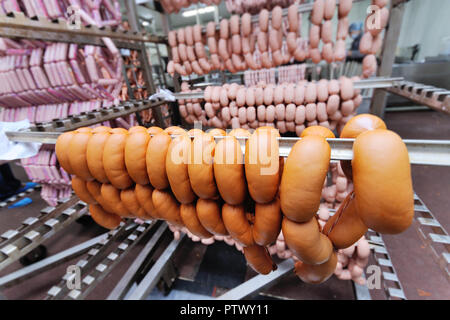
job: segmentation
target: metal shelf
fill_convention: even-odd
[[[6,16],[4,15],[0,16],[0,36],[5,37],[16,37],[49,41],[67,42],[83,44],[98,45],[103,45],[102,38],[106,37],[115,40],[115,44],[120,48],[139,49],[139,42],[143,42],[166,43],[166,37],[153,35],[141,32],[135,32],[108,27],[99,28],[95,26],[82,26],[79,28],[75,28],[64,19],[50,20],[44,17],[28,18],[24,14],[19,12]]]
[[[72,115],[66,118],[60,119],[55,119],[49,122],[41,123],[36,123],[35,126],[30,128],[31,131],[36,132],[61,132],[73,130],[81,127],[90,126],[99,123],[145,110],[158,107],[167,102],[160,100],[156,101],[144,100],[131,100],[124,102],[117,106],[113,106],[109,108],[103,108],[83,113],[76,115]]]
[[[450,115],[450,91],[446,89],[439,88],[432,86],[417,83],[406,81],[402,81],[389,88],[385,88],[389,92],[401,96],[416,103],[427,106],[433,109]]]

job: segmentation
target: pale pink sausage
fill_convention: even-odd
[[[319,25],[312,25],[310,26],[309,39],[309,43],[311,48],[318,48],[320,41],[320,37],[321,29]]]
[[[180,63],[181,61],[180,59],[178,47],[173,47],[171,50],[172,59],[174,62],[175,63]]]
[[[272,105],[268,105],[266,109],[266,122],[268,123],[272,123],[275,119],[275,107]]]
[[[287,104],[285,114],[285,120],[288,122],[292,122],[295,120],[296,110],[296,105],[295,105],[291,103],[289,104]]]
[[[242,16],[241,21],[242,36],[247,37],[250,35],[251,31],[251,15],[248,13],[244,13]]]
[[[318,124],[317,120],[312,120],[314,121],[310,121],[306,123],[307,128],[308,127],[313,126],[317,126]]]
[[[297,32],[299,27],[298,6],[297,4],[293,4],[289,6],[288,11],[288,17],[289,27],[289,31],[295,33]]]
[[[181,61],[185,61],[188,60],[187,55],[187,49],[185,44],[183,43],[182,43],[178,45],[178,50],[179,56],[181,60]]]
[[[228,106],[229,102],[228,95],[228,90],[222,87],[220,93],[220,102],[221,106]]]
[[[354,94],[353,87],[353,81],[349,78],[345,77],[341,77],[340,80],[340,94],[343,101],[347,100],[352,99]]]
[[[228,52],[227,44],[227,40],[223,39],[219,39],[218,46],[218,52],[221,58],[225,61],[229,59],[230,57],[230,56]]]
[[[240,54],[242,50],[241,45],[241,38],[239,34],[234,34],[232,37],[232,45],[233,53],[236,54]]]
[[[373,38],[370,32],[366,32],[361,38],[360,42],[359,51],[364,54],[368,54],[372,51],[371,50],[373,43]]]
[[[266,107],[263,105],[259,105],[257,109],[257,117],[258,121],[262,122],[266,120]]]
[[[333,29],[332,30],[333,26],[332,23],[329,19],[322,24],[321,31],[321,38],[324,43],[328,43],[332,41]]]
[[[229,100],[235,100],[236,98],[237,91],[239,88],[238,84],[234,83],[232,83],[229,88],[228,91],[228,96]]]
[[[184,118],[186,118],[188,115],[187,110],[185,105],[180,105],[179,108],[180,115]]]
[[[315,0],[311,14],[310,18],[312,23],[316,25],[320,25],[323,19],[324,15],[324,10],[325,5],[324,0]]]
[[[187,26],[186,28],[185,26],[185,41],[188,46],[193,46],[194,44],[193,34],[193,30],[191,26]]]
[[[277,30],[281,28],[282,20],[282,8],[279,6],[275,6],[272,10],[272,27]]]
[[[211,57],[211,62],[214,68],[215,69],[217,70],[221,68],[221,64],[219,56],[216,54],[211,54],[210,59]]]
[[[241,45],[242,53],[245,54],[250,53],[251,51],[250,43],[250,39],[247,37],[242,37],[241,40]]]
[[[212,67],[211,66],[208,61],[204,58],[200,58],[198,61],[200,66],[203,70],[206,73],[210,72]]]
[[[268,28],[269,20],[269,11],[266,9],[264,9],[259,12],[259,27],[262,32],[267,32]]]
[[[327,121],[319,122],[319,125],[327,128],[330,128],[330,125],[328,119]]]
[[[239,108],[238,112],[239,120],[240,124],[245,124],[247,121],[247,115],[246,108]]]
[[[230,111],[230,115],[233,117],[237,117],[238,115],[238,109],[239,109],[236,104],[235,101],[231,101],[229,107]]]
[[[215,38],[214,37],[210,37],[208,38],[207,39],[207,43],[210,53],[213,54],[217,53],[217,42]]]
[[[195,103],[194,105],[193,103],[193,108],[194,114],[198,117],[202,115],[202,111],[203,111],[199,103]]]
[[[255,104],[258,105],[262,105],[264,101],[264,89],[260,87],[256,87],[254,92],[255,96]]]
[[[292,121],[288,122],[286,120],[285,124],[286,126],[286,130],[290,132],[295,132],[295,122]]]
[[[187,74],[191,74],[192,72],[192,67],[190,63],[188,62],[190,61],[184,61],[183,65],[185,69]]]
[[[306,87],[305,92],[305,102],[308,103],[315,103],[317,99],[317,85],[313,82],[309,82]]]
[[[238,117],[233,117],[231,120],[231,125],[233,129],[240,128],[240,122]]]
[[[254,106],[255,104],[255,95],[254,88],[250,87],[251,88],[247,88],[246,93],[245,102],[247,106]]]
[[[245,105],[246,99],[246,89],[244,88],[240,88],[237,92],[236,99],[236,103],[238,107],[243,107]]]
[[[228,19],[222,19],[220,22],[220,38],[223,39],[228,39],[229,37],[229,23]]]
[[[215,32],[216,30],[214,21],[209,21],[211,22],[208,22],[206,29],[206,33],[207,37],[213,37],[215,36]]]
[[[218,102],[220,101],[221,87],[219,86],[214,86],[213,88],[212,86],[211,97],[211,101],[214,102]]]
[[[232,15],[230,18],[229,22],[230,24],[230,30],[232,35],[240,33],[239,32],[239,16],[237,15]]]
[[[295,88],[294,98],[294,102],[296,105],[300,105],[304,102],[305,88],[303,85],[297,85]]]
[[[267,86],[264,90],[264,104],[267,105],[271,105],[273,102],[274,90],[272,86]]]
[[[263,32],[259,32],[257,35],[257,42],[258,48],[261,53],[265,52],[268,50],[267,39],[267,33]]]
[[[272,51],[272,52],[276,51],[280,49],[278,38],[278,33],[275,29],[271,29],[269,32],[269,44]]]
[[[348,35],[349,24],[349,20],[348,17],[343,18],[339,19],[338,23],[337,34],[337,39],[340,40],[345,40]]]
[[[317,100],[321,102],[326,102],[328,99],[328,81],[324,79],[321,79],[317,84]]]
[[[306,106],[306,110],[305,117],[307,122],[310,122],[315,120],[317,115],[317,107],[315,103],[308,103]]]
[[[296,125],[295,130],[297,136],[300,137],[302,133],[305,129],[305,126],[303,125]]]
[[[187,56],[189,61],[192,62],[197,60],[197,58],[194,51],[194,47],[190,46],[187,46],[186,49]]]
[[[213,127],[220,128],[222,127],[222,121],[215,116],[211,119],[211,125],[212,123]]]
[[[272,66],[272,62],[267,51],[261,54],[261,63],[264,68],[271,68]]]
[[[193,106],[192,103],[188,103],[187,102],[186,107],[188,114],[192,115],[194,112]]]
[[[340,90],[340,84],[338,80],[334,79],[333,79],[328,82],[328,89],[329,95],[332,95],[339,94]]]
[[[318,48],[314,48],[310,50],[310,55],[311,59],[314,64],[318,64],[322,59],[320,50]]]
[[[346,56],[346,45],[345,40],[337,40],[335,45],[334,52],[334,56],[333,56],[335,61],[341,61],[345,60]]]
[[[374,74],[376,73],[377,67],[377,61],[375,55],[371,54],[364,57],[362,65],[363,71],[363,77],[368,78]]]
[[[204,99],[205,101],[209,102],[211,101],[212,89],[214,87],[208,86],[207,86],[204,91]]]
[[[317,118],[319,122],[322,122],[327,121],[328,117],[326,103],[322,102],[318,102],[320,103],[317,103]]]
[[[195,53],[198,58],[205,58],[206,56],[206,52],[204,46],[201,42],[196,42],[195,45]]]
[[[327,107],[326,107],[328,116],[333,114],[339,109],[340,99],[339,95],[335,94],[329,96],[327,103]]]
[[[293,52],[297,49],[297,34],[294,32],[289,32],[287,35],[286,39],[286,43],[288,48],[288,51],[292,53]]]
[[[333,46],[331,42],[324,44],[322,50],[322,56],[324,60],[328,63],[332,63],[334,61],[334,57]]]
[[[279,104],[283,102],[284,98],[284,90],[283,86],[279,85],[275,87],[273,94],[273,100],[274,104]]]
[[[348,116],[353,112],[354,108],[354,104],[353,100],[349,100],[342,102],[341,107],[341,112],[344,117]]]
[[[339,13],[339,17],[346,17],[349,13],[351,11],[352,5],[353,0],[340,0],[339,5],[338,11]]]
[[[176,47],[177,45],[177,35],[176,31],[173,30],[168,33],[168,38],[169,46],[172,47]]]
[[[275,108],[276,114],[276,119],[279,121],[283,121],[285,118],[286,111],[285,109],[285,105],[283,104],[277,104]]]
[[[334,121],[338,121],[342,119],[342,117],[343,117],[341,112],[338,109],[337,111],[329,116],[330,119]]]
[[[210,118],[214,117],[215,116],[215,112],[213,108],[211,103],[205,103],[204,108],[206,112],[206,115]]]
[[[295,121],[296,125],[301,125],[305,122],[306,116],[306,110],[305,106],[301,105],[296,107],[295,117]]]
[[[228,123],[229,121],[230,123],[231,117],[230,111],[229,107],[225,107],[221,109],[221,115],[223,120]]]
[[[284,102],[285,104],[289,104],[293,102],[295,97],[295,89],[294,84],[289,84],[285,86],[284,91]]]
[[[276,125],[278,130],[282,134],[287,132],[286,125],[285,121],[277,121]]]
[[[331,20],[332,19],[335,12],[336,6],[336,0],[325,0],[324,15],[324,19],[329,20]]]
[[[380,34],[373,38],[372,46],[370,52],[372,54],[376,54],[381,48],[383,42],[383,38],[381,34]]]
[[[202,42],[202,36],[201,29],[201,25],[197,24],[198,25],[193,26],[193,32],[194,42]]]
[[[204,73],[203,69],[200,66],[198,62],[198,61],[195,60],[191,62],[191,66],[194,72],[195,73],[200,75]]]
[[[246,63],[250,69],[255,70],[259,69],[258,66],[253,58],[253,55],[251,53],[247,53],[243,55]]]
[[[247,121],[250,122],[254,122],[256,119],[256,111],[255,107],[251,106],[246,108],[247,113],[246,117],[247,115]]]
[[[185,32],[184,28],[181,28],[177,30],[177,39],[179,44],[184,43],[185,43]]]
[[[359,107],[362,102],[363,98],[362,98],[361,94],[358,94],[353,100],[354,102],[355,110]]]

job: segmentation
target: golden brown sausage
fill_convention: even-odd
[[[220,205],[217,201],[213,200],[201,199],[197,199],[196,209],[198,218],[203,227],[211,233],[215,235],[228,235],[228,231],[227,231],[221,216],[221,209]]]
[[[300,261],[296,262],[295,267],[295,273],[303,282],[313,284],[319,284],[324,282],[330,278],[333,274],[336,268],[337,262],[337,255],[333,252],[329,260],[322,264],[316,265],[312,265],[304,263]]]
[[[278,132],[275,128],[260,127],[254,132],[246,142],[245,163],[245,173],[248,185],[249,192],[252,198],[258,203],[267,203],[273,200],[278,190],[279,174],[279,147],[277,137],[280,137]]]
[[[146,153],[148,144],[150,140],[150,136],[145,128],[141,127],[134,127],[129,130],[129,134],[126,141],[125,148],[125,162],[127,171],[131,178],[135,183],[145,185],[149,183],[149,180],[147,172],[146,159]],[[141,128],[143,129],[136,129]]]
[[[69,145],[71,140],[74,136],[76,133],[73,131],[69,131],[71,132],[66,132],[60,135],[56,141],[55,150],[58,161],[60,165],[64,170],[70,174],[74,174],[74,172],[70,164],[68,152],[69,150]]]
[[[112,185],[119,189],[125,189],[131,186],[133,182],[132,181],[126,169],[124,153],[128,132],[124,129],[120,128],[116,128],[111,130],[111,134],[108,138],[104,147],[103,156],[103,165],[108,179]]]
[[[319,225],[316,217],[312,217],[309,221],[301,223],[294,222],[285,217],[284,216],[282,223],[282,230],[285,241],[287,245],[293,253],[297,257],[304,262],[310,264],[321,264],[327,262],[333,251],[333,247],[331,241],[323,234],[319,230]]]
[[[214,235],[203,227],[197,215],[196,205],[192,203],[188,204],[181,204],[180,209],[180,215],[183,222],[188,230],[193,234],[203,239],[211,238]]]
[[[176,137],[169,146],[166,157],[166,164],[165,164],[167,176],[173,193],[179,202],[183,204],[187,204],[193,202],[196,197],[191,187],[188,171],[188,166],[189,152],[191,145],[191,140],[185,133],[183,135]]]
[[[88,143],[86,152],[87,162],[89,170],[95,179],[102,183],[107,183],[109,182],[108,178],[104,169],[103,161],[103,157],[104,147],[106,142],[110,135],[111,127],[110,130],[97,132],[94,133],[95,129],[93,130],[93,134]]]
[[[282,212],[290,219],[297,222],[305,222],[310,220],[316,213],[319,207],[322,189],[328,170],[330,160],[331,150],[330,146],[323,137],[316,135],[307,136],[298,141],[292,148],[285,164],[280,187],[280,196]]]
[[[89,208],[90,214],[94,221],[101,226],[108,229],[114,229],[118,226],[119,226],[122,219],[118,215],[105,211],[101,206],[94,204],[93,204],[89,206]]]
[[[150,181],[153,187],[161,190],[169,187],[169,182],[167,177],[166,168],[166,159],[167,151],[171,142],[171,138],[166,132],[162,132],[153,136],[150,140],[148,144],[146,155],[146,159],[147,171]]]
[[[323,137],[324,138],[335,138],[335,136],[333,132],[329,129],[325,127],[321,126],[311,126],[302,131],[301,138],[311,135],[318,135]]]
[[[101,187],[102,185],[96,181],[89,181],[85,184],[89,192],[99,205],[106,211],[113,213],[115,209],[113,204],[109,199],[105,198],[101,195]]]
[[[356,208],[356,201],[353,200],[354,194],[352,191],[341,204],[339,208],[333,216],[328,220],[323,229],[322,232],[329,237],[336,249],[343,249],[349,247],[360,239],[368,230],[367,226],[363,223],[358,214]]]
[[[83,201],[87,203],[88,204],[95,204],[96,202],[95,198],[90,194],[87,188],[86,183],[85,181],[81,179],[76,176],[72,176],[72,187],[77,196]]]
[[[111,204],[111,206],[114,210],[112,212],[122,217],[133,217],[132,213],[125,206],[122,201],[120,196],[121,192],[121,191],[110,184],[103,184],[100,189],[101,195],[103,199],[108,199]]]
[[[86,151],[88,142],[92,135],[91,130],[87,131],[82,132],[76,131],[75,135],[71,138],[68,148],[68,159],[70,163],[70,166],[76,176],[86,181],[94,180],[94,178],[90,172],[88,167],[86,155]]]
[[[173,196],[169,192],[155,189],[152,194],[152,199],[155,210],[159,218],[163,219],[178,227],[183,227],[184,225],[181,218],[180,213],[180,205]]]
[[[272,271],[276,270],[277,268],[276,264],[273,262],[266,248],[262,246],[256,245],[244,247],[244,255],[246,259],[248,264],[257,272],[264,275],[268,274]]]
[[[135,187],[135,194],[140,206],[144,209],[146,213],[149,218],[156,218],[154,204],[153,206],[152,195],[154,189],[149,185],[141,185],[137,184]]]
[[[344,127],[340,135],[340,138],[356,138],[360,134],[366,131],[370,130],[381,129],[385,130],[387,129],[386,125],[382,119],[373,115],[369,114],[362,114],[354,117],[350,119]]]
[[[230,205],[225,203],[222,207],[222,216],[223,222],[229,234],[238,242],[243,246],[250,246],[254,244],[253,234],[252,227],[246,217],[245,210],[243,205]]]
[[[244,164],[244,157],[238,140],[233,136],[228,136],[219,141],[215,147],[214,162],[214,177],[220,194],[226,203],[233,205],[241,204],[245,199],[247,192],[247,184],[245,179]]]
[[[213,199],[217,198],[217,189],[214,177],[213,161],[214,159],[215,141],[212,135],[206,134],[195,136],[191,144],[189,159],[188,170],[190,182],[193,190],[197,196],[203,199]]]
[[[266,204],[255,204],[255,220],[253,226],[253,236],[255,243],[262,246],[266,246],[271,244],[275,242],[281,230],[281,226],[282,216],[280,208],[280,201],[278,197],[271,202]]]
[[[391,131],[378,129],[365,132],[359,135],[354,142],[353,149],[354,154],[352,162],[354,187],[357,212],[363,222],[370,228],[381,233],[396,234],[404,231],[411,225],[414,214],[414,195],[412,185],[410,164],[408,151],[400,136]]]

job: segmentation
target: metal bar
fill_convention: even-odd
[[[106,37],[119,41],[115,42],[118,47],[123,48],[135,49],[135,44],[131,41],[142,42],[147,42],[166,43],[166,37],[153,35],[142,32],[135,32],[119,29],[114,29],[110,27],[83,26],[77,27],[71,25],[68,21],[61,19],[52,21],[44,17],[38,17],[34,19],[27,18],[22,12],[17,12],[10,16],[0,15],[0,36],[7,37],[18,37],[44,40],[48,41],[75,42],[82,44],[93,44],[102,45],[101,38]]]
[[[368,79],[356,81],[353,83],[355,89],[361,89],[382,88],[390,88],[396,85],[405,79],[401,77],[377,77],[379,78]],[[174,93],[174,95],[177,100],[182,99],[204,99],[204,91],[199,92],[186,92]]]
[[[403,140],[408,150],[411,164],[423,165],[450,166],[450,140]],[[22,142],[39,142],[49,144],[55,144],[60,132],[34,132],[26,131],[24,132],[4,132],[11,141]],[[331,148],[331,160],[351,160],[353,157],[353,143],[355,139],[327,139]],[[292,147],[300,138],[292,138],[282,137],[278,139],[280,156],[287,157]],[[236,137],[240,143],[242,151],[245,152],[245,142],[247,138],[243,137]],[[216,141],[225,138],[222,136],[216,136]]]
[[[164,101],[157,101],[153,102],[148,100],[131,100],[109,108],[102,108],[100,109],[82,113],[77,115],[72,115],[66,118],[60,119],[55,119],[51,121],[43,123],[36,123],[35,126],[30,128],[31,131],[42,132],[52,132],[57,131],[61,132],[74,130],[81,127],[90,126],[99,123],[117,118],[126,116],[130,114],[142,111],[150,108],[154,109],[167,102]]]
[[[278,269],[274,271],[267,275],[258,275],[246,281],[240,285],[230,290],[216,299],[220,300],[238,300],[243,299],[257,292],[267,288],[275,284],[282,277],[290,273],[294,268],[294,264],[291,259],[287,259],[278,265]]]
[[[111,259],[108,257],[104,257],[88,274],[84,273],[80,289],[74,289],[68,293],[67,298],[80,300],[85,298],[112,270],[134,247],[149,231],[153,230],[156,224],[156,220],[149,223],[147,222],[137,227],[127,238],[123,240],[111,254],[116,255],[116,259]]]
[[[136,277],[138,271],[141,267],[145,260],[147,260],[149,254],[155,247],[160,240],[163,234],[167,229],[168,227],[166,223],[162,223],[154,234],[144,247],[128,269],[126,273],[122,276],[120,280],[115,287],[108,296],[106,300],[117,300],[122,299],[125,295],[127,290],[131,287],[132,283]]]
[[[1,248],[0,270],[3,269],[12,263],[25,255],[49,238],[69,225],[81,216],[87,211],[87,206],[84,202],[80,201],[75,205],[76,209],[67,209],[61,212],[61,214],[53,219],[48,220],[46,223],[33,230],[32,230],[16,241]]]
[[[36,275],[36,274],[44,272],[58,265],[70,260],[75,257],[82,254],[99,242],[107,238],[108,232],[99,236],[72,247],[33,264],[18,270],[5,276],[0,279],[0,288],[6,288],[20,283]]]
[[[183,240],[186,236],[185,234],[182,234],[179,240],[172,240],[168,247],[165,250],[137,287],[131,294],[126,300],[141,300],[145,299],[156,285],[163,273],[165,268],[180,245]]]
[[[367,285],[361,285],[353,281],[352,281],[355,293],[356,299],[359,300],[372,300],[369,289],[368,289]],[[362,276],[364,279],[365,277],[364,272]]]
[[[391,3],[389,22],[385,33],[382,53],[381,58],[381,66],[379,67],[377,75],[387,77],[391,76],[392,72],[392,68],[395,60],[396,51],[402,24],[404,12],[405,12],[405,5],[402,1],[400,4],[398,0]],[[387,99],[387,94],[385,90],[377,89],[374,92],[370,108],[370,112],[380,117],[384,117],[385,108]]]

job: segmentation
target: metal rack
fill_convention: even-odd
[[[10,286],[76,256],[87,253],[77,264],[83,271],[82,289],[68,290],[66,284],[70,277],[66,275],[48,291],[47,299],[83,299],[91,292],[135,245],[148,237],[146,245],[110,294],[107,299],[145,299],[151,290],[161,282],[170,287],[177,275],[173,260],[174,255],[181,247],[186,237],[166,243],[163,252],[158,253],[156,249],[161,246],[168,233],[167,225],[163,222],[145,222],[141,225],[128,221],[112,231],[0,279],[0,287]],[[79,30],[70,29],[65,21],[50,21],[42,18],[30,19],[16,13],[13,17],[0,17],[0,36],[34,38],[90,44],[103,45],[102,37],[111,37],[119,48],[138,50],[145,73],[147,88],[154,92],[154,85],[145,46],[146,42],[166,44],[166,36],[153,36],[138,31],[126,32],[108,28],[84,27]],[[39,216],[26,219],[19,228],[2,233],[0,244],[0,270],[12,263],[67,226],[86,212],[86,204],[75,197],[63,201],[56,207],[49,207],[42,210]],[[448,91],[406,82],[401,78],[388,78],[390,47],[385,43],[394,39],[401,20],[402,1],[396,0],[392,9],[400,12],[392,15],[384,46],[382,67],[379,73],[381,78],[358,81],[354,88],[377,88],[371,111],[380,114],[384,108],[378,107],[386,90],[448,113],[450,100]],[[54,143],[61,132],[91,125],[151,108],[156,109],[166,101],[131,100],[109,109],[102,109],[45,123],[38,123],[30,131],[6,133],[11,141]],[[450,238],[447,232],[422,202],[415,194],[416,207],[415,226],[443,270],[450,276],[448,265],[450,261]],[[408,148],[412,164],[421,164],[450,166],[450,141],[404,140]],[[369,230],[368,238],[377,264],[388,269],[383,272],[383,283],[388,298],[406,299],[383,239],[379,234]],[[278,264],[278,269],[267,276],[258,275],[224,294],[218,299],[243,299],[275,284],[294,269],[291,259]],[[353,139],[329,139],[333,160],[351,160]],[[280,138],[280,154],[286,157],[297,138]],[[176,93],[176,99],[203,98],[203,93]],[[299,7],[300,12],[310,11],[313,4],[304,4]],[[165,127],[163,119],[160,113],[157,117],[157,125]],[[362,292],[356,298],[367,297],[367,292]],[[128,6],[135,6],[133,1],[127,0]],[[246,140],[240,138],[242,148]],[[395,23],[394,16],[400,21]]]

